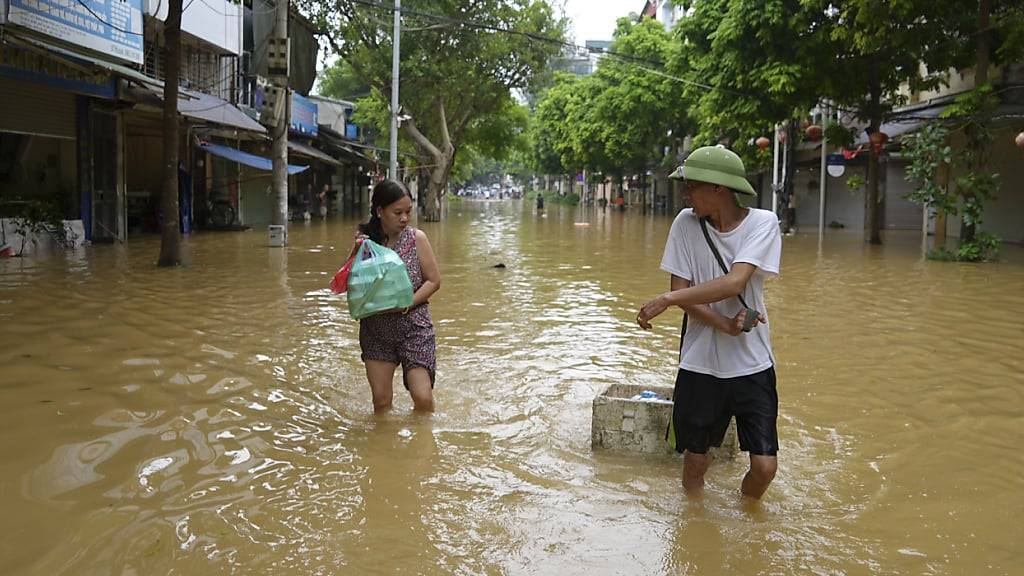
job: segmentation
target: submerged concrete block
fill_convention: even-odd
[[[673,453],[665,438],[673,407],[672,399],[673,389],[669,387],[647,387],[630,384],[613,384],[600,393],[593,401],[592,428],[592,448],[655,454]],[[710,450],[714,457],[733,457],[739,451],[735,425],[735,421],[731,421],[721,447]],[[645,390],[656,394],[655,398],[638,398]]]

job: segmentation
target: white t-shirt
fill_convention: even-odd
[[[683,344],[680,368],[721,378],[729,378],[754,374],[774,365],[769,328],[771,323],[759,324],[751,331],[732,337],[690,316]],[[706,229],[730,271],[734,262],[748,263],[758,267],[742,293],[747,303],[768,318],[763,291],[765,276],[779,274],[782,242],[777,218],[771,211],[751,208],[746,217],[734,230],[720,234],[709,222]],[[698,285],[724,275],[704,237],[699,221],[692,209],[685,209],[678,214],[670,230],[661,265],[663,270]],[[710,305],[718,313],[731,318],[744,309],[737,298],[731,297]]]

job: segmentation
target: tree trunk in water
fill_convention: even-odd
[[[868,237],[869,244],[881,244],[878,192],[879,184],[879,159],[874,144],[869,144],[870,148],[869,152],[868,171],[868,187],[865,202],[865,227]]]
[[[456,153],[456,148],[449,132],[448,122],[443,98],[438,98],[437,103],[438,117],[441,139],[440,145],[435,145],[420,131],[414,120],[409,120],[404,124],[406,131],[412,138],[419,149],[428,153],[433,162],[430,172],[430,179],[425,200],[424,215],[425,220],[429,222],[437,222],[441,219],[440,201],[441,195],[449,177]],[[468,115],[462,123],[457,126],[455,133],[457,139],[468,120]]]
[[[642,200],[642,210],[645,214],[649,208],[648,201],[648,186],[647,177],[645,173],[640,173],[640,181]],[[651,207],[653,207],[653,200],[650,204]]]
[[[974,81],[975,89],[981,88],[989,82],[988,78],[990,43],[989,27],[991,8],[991,0],[979,0],[978,27],[976,51],[975,77]],[[961,221],[960,244],[970,244],[975,240],[976,232],[976,225]],[[981,157],[982,150],[976,152],[976,157]]]
[[[869,140],[869,154],[867,191],[865,201],[865,230],[869,244],[881,244],[881,224],[879,216],[882,206],[879,200],[879,155],[882,145],[877,146]],[[868,131],[869,136],[880,130],[882,122],[881,105],[881,85],[878,77],[877,58],[872,66],[869,83],[870,105],[869,112],[870,121]]]
[[[782,232],[787,233],[791,232],[792,224],[788,209],[787,209],[795,189],[797,128],[798,124],[794,119],[786,123],[786,138],[785,145],[787,149],[785,156],[785,163],[782,168],[784,173],[782,193],[780,199],[779,207],[781,211]]]
[[[435,166],[430,169],[430,175],[427,196],[425,200],[424,219],[429,222],[437,222],[441,221],[440,201],[442,193],[454,161],[454,149],[448,153],[433,157]]]
[[[182,0],[169,0],[168,13],[165,25],[166,58],[163,119],[164,127],[164,160],[163,179],[164,183],[161,200],[161,246],[158,266],[175,266],[180,264],[180,243],[178,190],[179,138],[178,110],[177,106],[179,77],[181,54],[181,32]]]

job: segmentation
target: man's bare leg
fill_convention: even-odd
[[[704,485],[704,476],[708,467],[709,459],[707,454],[698,454],[687,451],[684,454],[683,479],[683,484],[684,490],[688,493],[695,493],[701,491]]]
[[[741,490],[744,495],[751,498],[759,499],[764,493],[774,478],[777,470],[777,458],[774,456],[765,456],[750,454],[750,468],[744,477],[742,483]]]

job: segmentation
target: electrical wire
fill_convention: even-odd
[[[390,12],[397,11],[401,14],[409,14],[427,19],[465,27],[522,36],[532,40],[555,44],[581,52],[606,55],[634,65],[648,72],[682,83],[710,90],[714,90],[746,98],[759,99],[771,98],[771,95],[746,92],[707,84],[675,76],[662,71],[643,67],[638,64],[643,64],[664,67],[664,62],[622,53],[607,49],[582,46],[560,39],[533,33],[519,31],[488,24],[430,13],[386,4],[373,0],[347,0],[350,2]],[[1002,21],[993,23],[983,29],[973,31],[967,36],[973,36],[997,29],[1007,24],[1009,18]],[[859,115],[862,111],[836,105],[832,102],[829,107],[844,113]],[[957,41],[955,37],[937,44],[940,46]],[[819,106],[825,103],[826,99],[821,97],[815,104]]]
[[[662,61],[618,52],[610,49],[583,46],[560,39],[533,33],[514,30],[494,25],[481,23],[470,20],[454,18],[401,7],[397,9],[401,13],[406,13],[428,19],[466,27],[526,37],[531,40],[554,44],[580,52],[609,56],[628,63],[665,67]],[[661,71],[648,68],[642,69],[679,82],[692,85],[711,90],[716,90],[739,96],[751,98],[764,98],[765,95],[752,94],[720,87],[716,87],[693,80],[684,79]],[[373,0],[347,0],[351,2],[387,11],[394,12],[396,8]]]
[[[109,28],[125,34],[142,37],[144,33],[133,32],[119,27],[108,22],[101,17],[90,7],[82,0],[76,0],[76,2],[87,10],[95,19]]]
[[[95,19],[105,26],[113,30],[126,34],[134,36],[144,36],[144,33],[133,32],[119,27],[107,21],[98,14],[82,0],[74,0],[80,5],[86,9]],[[199,1],[216,14],[227,17],[236,17],[242,15],[241,11],[237,14],[229,14],[219,11],[204,0]],[[191,0],[182,8],[182,15],[191,7],[195,0]],[[162,0],[159,0],[155,11],[158,15],[162,5]]]

